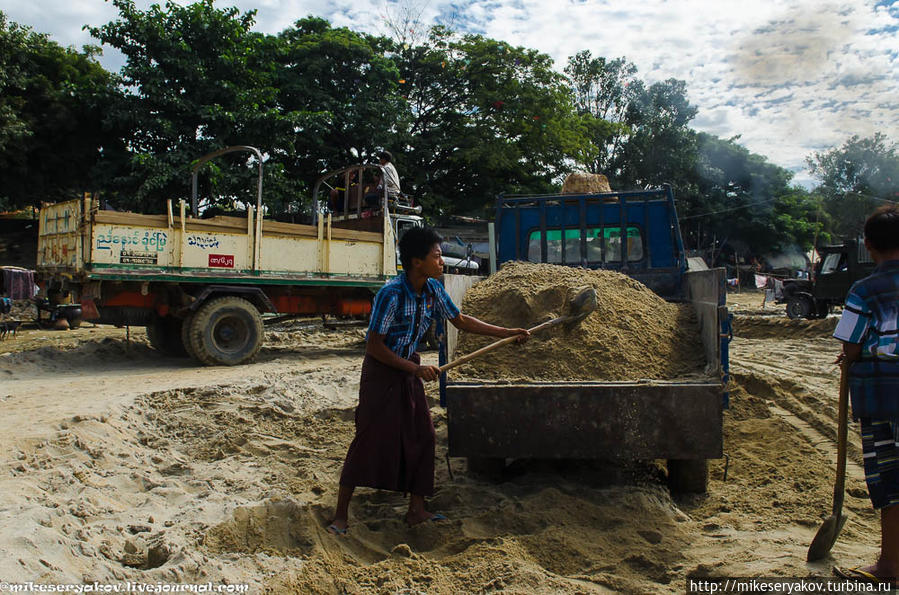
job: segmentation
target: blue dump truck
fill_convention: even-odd
[[[469,458],[469,470],[496,471],[511,459],[667,459],[669,486],[673,492],[705,492],[708,483],[708,460],[723,457],[723,410],[728,406],[727,381],[730,318],[725,303],[724,269],[688,271],[673,195],[669,187],[654,190],[581,195],[502,197],[497,200],[494,244],[497,266],[515,260],[617,270],[642,282],[666,300],[693,304],[700,326],[701,344],[682,347],[704,352],[707,364],[703,378],[614,382],[581,381],[510,383],[453,379],[452,370],[441,380],[441,399],[447,410],[449,456]],[[460,304],[473,279],[452,277],[445,283],[453,299]],[[449,325],[441,352],[441,364],[455,358],[456,330]]]

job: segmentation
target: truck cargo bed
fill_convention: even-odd
[[[449,432],[449,455],[459,457],[550,458],[668,458],[673,459],[718,458],[722,456],[722,403],[720,382],[660,382],[647,383],[625,382],[567,382],[514,384],[462,382],[446,384],[446,397]]]
[[[687,299],[695,309],[699,323],[701,345],[685,345],[683,349],[699,349],[706,355],[706,374],[668,380],[599,381],[519,382],[486,381],[455,377],[448,371],[443,393],[447,413],[449,456],[476,459],[511,459],[518,458],[563,459],[628,458],[702,462],[723,456],[723,409],[727,407],[726,380],[727,341],[722,335],[721,322],[727,319],[726,307],[722,305],[723,269],[686,273],[684,280]],[[459,304],[475,280],[448,275],[445,284],[450,296]],[[446,362],[456,356],[457,330],[450,326],[447,331]]]

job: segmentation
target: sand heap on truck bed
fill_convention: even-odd
[[[668,303],[638,281],[615,271],[574,268],[556,265],[513,262],[469,290],[462,305],[462,312],[490,323],[503,326],[529,328],[557,316],[568,314],[567,304],[579,288],[592,285],[597,291],[598,308],[570,329],[560,325],[534,334],[526,344],[503,346],[450,372],[457,379],[548,381],[571,380],[617,381],[651,379],[672,379],[702,375],[706,364],[699,335],[698,325],[692,305]],[[461,332],[455,357],[474,351],[496,339]]]

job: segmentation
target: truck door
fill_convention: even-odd
[[[814,285],[814,294],[816,299],[821,299],[842,301],[845,297],[852,282],[848,252],[845,248],[841,250],[828,253],[824,258]]]
[[[396,240],[396,246],[395,244],[397,269],[398,272],[402,270],[400,255],[398,244],[405,232],[412,228],[421,226],[421,219],[415,218],[396,217],[394,220],[394,233]]]

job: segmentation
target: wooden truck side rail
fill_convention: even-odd
[[[221,279],[255,277],[270,284],[283,280],[286,284],[304,278],[333,283],[383,282],[397,273],[392,227],[382,223],[383,233],[338,228],[331,225],[330,219],[321,219],[317,226],[267,221],[263,221],[258,243],[251,208],[246,219],[220,216],[210,219],[196,219],[186,215],[183,202],[179,217],[98,210],[98,202],[77,200],[44,206],[39,223],[38,271],[44,274],[58,274],[87,280],[124,277],[148,280],[200,279],[211,278]]]

